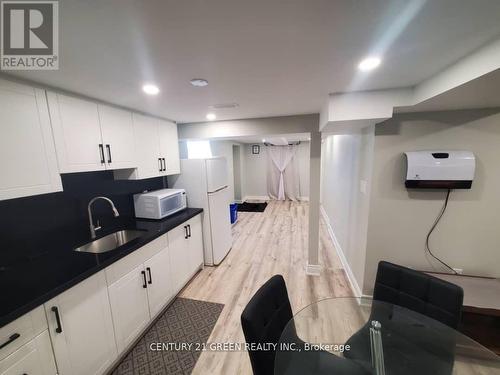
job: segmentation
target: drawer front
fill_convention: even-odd
[[[43,306],[40,306],[12,322],[0,329],[0,361],[34,338],[38,334],[47,329],[47,323]]]
[[[6,358],[0,361],[0,375],[18,375],[22,374],[33,375],[55,375],[57,371],[50,341],[49,335],[47,330],[46,330],[21,347]]]
[[[154,240],[114,263],[105,269],[107,284],[109,286],[116,282],[135,268],[168,246],[167,234],[165,234]]]

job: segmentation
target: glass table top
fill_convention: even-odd
[[[412,375],[457,374],[500,375],[500,357],[461,333],[431,318],[399,306],[383,302],[360,298],[334,298],[322,300],[308,306],[297,313],[284,329],[279,342],[275,359],[275,375],[312,374],[371,374],[382,375],[397,374]]]

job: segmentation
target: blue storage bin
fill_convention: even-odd
[[[231,204],[230,205],[230,218],[231,224],[234,224],[237,220],[238,205],[235,203]]]

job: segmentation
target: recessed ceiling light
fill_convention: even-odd
[[[368,57],[360,62],[358,66],[358,68],[362,71],[368,71],[372,70],[376,68],[380,65],[381,61],[382,60],[378,57]]]
[[[151,95],[157,95],[160,91],[158,87],[156,85],[152,84],[144,84],[142,87],[142,89],[146,94]]]
[[[216,115],[213,113],[209,113],[206,115],[206,119],[211,121],[216,119]]]
[[[195,78],[190,80],[191,85],[197,87],[204,87],[208,85],[208,81],[204,79],[199,78]]]
[[[262,139],[262,142],[265,143],[267,141],[264,139]]]

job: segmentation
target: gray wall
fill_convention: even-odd
[[[263,197],[267,196],[267,155],[264,144],[260,144],[260,154],[252,154],[252,144],[244,144],[244,156],[246,168],[245,169],[245,197]]]
[[[245,145],[236,142],[228,141],[210,141],[210,145],[211,151],[213,156],[223,156],[226,158],[228,167],[228,183],[230,195],[234,201],[235,200],[234,187],[234,174],[233,151],[233,145],[240,145],[240,160],[244,158],[244,149]],[[244,173],[245,168],[244,163],[240,163],[240,171]],[[241,181],[242,191],[245,192],[244,179]]]
[[[362,291],[365,263],[366,237],[368,217],[369,197],[369,182],[371,174],[374,132],[374,127],[363,130],[360,134],[338,135],[331,135],[323,138],[322,160],[321,203],[327,224],[334,238],[336,248],[347,265],[346,270],[358,293]],[[361,184],[366,184],[363,191],[361,191]]]
[[[425,237],[442,206],[445,195],[445,191],[409,191],[404,186],[405,165],[403,151],[434,149],[472,150],[476,157],[476,176],[471,190],[456,190],[452,192],[448,209],[437,229],[431,238],[431,247],[438,256],[455,268],[462,268],[466,274],[500,277],[500,222],[499,218],[500,198],[500,109],[487,110],[458,111],[406,114],[397,115],[392,119],[377,125],[374,148],[374,159],[366,254],[365,293],[371,294],[378,261],[383,259],[418,269],[429,270],[445,270],[435,262],[427,258],[424,249]]]
[[[226,138],[244,136],[287,134],[310,132],[319,132],[319,114],[309,114],[307,115],[301,115],[261,118],[224,121],[217,121],[200,123],[184,124],[179,124],[178,129],[179,139],[199,139]]]

